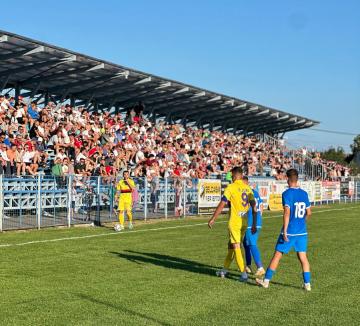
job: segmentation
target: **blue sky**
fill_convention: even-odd
[[[180,1],[160,0],[106,0],[18,1],[14,0],[4,5],[0,21],[0,29],[6,30],[151,73],[181,81],[321,121],[319,128],[360,134],[360,1],[354,0],[273,0],[221,0],[184,0]],[[287,134],[289,142],[295,145],[306,145],[317,148],[341,145],[347,149],[354,136],[344,136],[314,131],[297,131]]]

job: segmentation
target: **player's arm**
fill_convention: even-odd
[[[290,207],[288,206],[284,206],[283,221],[283,237],[286,242],[288,242],[289,241],[287,235],[287,231],[289,223],[290,217]]]
[[[216,209],[212,217],[208,222],[208,227],[211,228],[212,228],[212,226],[215,222],[218,217],[219,216],[226,205],[227,203],[227,201],[221,200]]]
[[[127,185],[130,189],[131,190],[133,190],[134,186],[134,182],[133,184],[132,180],[128,179],[125,180],[124,178],[124,180]]]
[[[257,231],[257,227],[256,229],[257,223],[257,210],[255,197],[253,192],[250,188],[250,192],[248,196],[248,200],[252,210],[253,219],[253,223],[251,229],[252,234],[255,234]]]
[[[305,203],[306,205],[306,220],[307,222],[310,218],[312,214],[310,201],[309,200],[308,196],[307,194]]]

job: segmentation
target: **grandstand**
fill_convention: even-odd
[[[266,196],[270,196],[270,189],[284,184],[285,171],[292,166],[298,168],[303,179],[319,182],[324,179],[348,177],[348,169],[338,164],[321,160],[317,154],[287,148],[282,139],[284,133],[317,125],[316,121],[271,108],[107,62],[0,30],[0,198],[0,229],[26,228],[81,223],[97,220],[111,221],[117,218],[111,195],[115,182],[123,170],[129,169],[138,186],[139,198],[135,212],[136,218],[163,217],[170,215],[189,215],[198,213],[198,179],[224,179],[226,173],[235,165],[242,166],[248,175],[261,181],[266,189]],[[340,188],[333,184],[327,185],[331,194],[336,187],[336,196],[321,196],[319,183],[313,184],[313,203],[340,199]],[[352,193],[344,193],[342,198],[350,200],[357,199],[357,186],[352,185]]]
[[[1,89],[14,88],[16,100],[21,96],[29,99],[39,104],[46,104],[50,101],[61,103],[65,100],[70,100],[71,106],[84,106],[90,112],[101,110],[123,111],[141,101],[146,104],[143,112],[154,118],[165,118],[168,122],[180,121],[184,124],[189,123],[212,129],[220,129],[237,133],[254,134],[261,133],[278,134],[294,130],[312,127],[319,123],[313,120],[250,102],[142,72],[71,51],[4,31],[0,31],[0,59]]]

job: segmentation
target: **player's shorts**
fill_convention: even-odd
[[[290,252],[293,247],[296,253],[297,252],[306,252],[307,248],[308,236],[306,235],[292,236],[288,236],[289,241],[285,242],[282,234],[280,234],[276,246],[275,245],[275,250],[286,254]]]
[[[119,212],[120,211],[131,211],[132,209],[132,200],[128,200],[120,199],[118,207]]]
[[[244,218],[237,218],[237,220],[235,221],[230,219],[228,226],[230,243],[234,244],[235,243],[242,243],[242,242],[244,238],[247,227],[246,219]]]
[[[244,244],[246,244],[248,246],[253,245],[257,245],[257,240],[258,242],[259,235],[261,228],[257,228],[257,232],[254,234],[252,234],[251,229],[247,228],[244,239]]]

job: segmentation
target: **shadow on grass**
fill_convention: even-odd
[[[127,260],[137,264],[150,264],[167,268],[171,269],[175,269],[205,275],[216,276],[216,272],[217,268],[213,266],[204,264],[194,261],[182,258],[167,255],[163,254],[126,250],[123,252],[110,252],[110,253]],[[298,289],[300,288],[290,284],[286,284],[278,282],[271,282],[272,284],[280,286]],[[234,274],[231,272],[227,274],[227,279],[238,280],[239,276],[238,274]],[[256,283],[248,282],[247,285],[254,286],[258,286]],[[255,280],[255,276],[249,276],[249,279]]]
[[[301,287],[299,286],[297,286],[289,284],[281,283],[282,282],[271,281],[269,286],[274,285],[285,287],[297,289],[301,289]],[[256,278],[254,275],[249,275],[249,279],[253,280],[255,282]],[[254,285],[260,287],[260,286],[256,284],[248,283],[249,284]]]
[[[95,298],[91,296],[84,294],[77,294],[75,293],[74,295],[79,298],[95,304],[102,305],[111,308],[115,310],[124,312],[130,316],[136,316],[144,319],[148,322],[155,323],[160,325],[164,325],[166,326],[171,324],[164,322],[163,322],[134,310],[127,308],[122,305],[118,304],[116,304]],[[125,323],[126,325],[126,321],[124,321]]]
[[[120,258],[126,259],[132,262],[139,264],[151,264],[171,269],[183,270],[184,271],[214,276],[216,275],[216,267],[204,264],[194,261],[172,256],[162,254],[145,252],[127,251],[122,252],[110,252],[115,255],[116,255]]]

